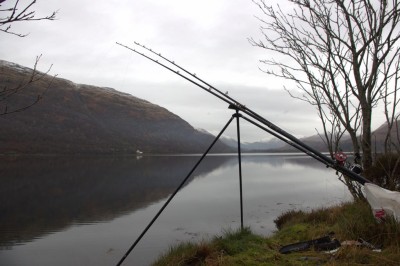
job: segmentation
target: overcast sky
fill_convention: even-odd
[[[305,103],[292,99],[283,89],[284,81],[271,78],[259,70],[259,60],[271,56],[264,50],[251,46],[247,40],[250,36],[256,39],[262,38],[259,30],[260,22],[254,17],[261,15],[255,4],[250,0],[167,0],[128,0],[110,1],[70,0],[66,1],[54,0],[38,0],[35,9],[38,16],[47,15],[58,9],[57,20],[13,24],[12,29],[19,33],[30,33],[26,38],[0,33],[0,58],[9,61],[32,67],[37,55],[43,54],[39,64],[39,70],[45,70],[53,63],[51,73],[74,82],[109,87],[128,93],[166,108],[187,121],[196,128],[201,128],[213,133],[218,133],[233,113],[225,103],[161,67],[116,44],[118,42],[134,47],[134,41],[142,43],[165,55],[222,91],[228,91],[232,97],[297,137],[314,135],[320,123],[314,109]],[[257,141],[263,139],[270,139],[269,135],[243,121],[241,137],[246,141]],[[235,125],[231,125],[228,135],[235,137]],[[3,6],[16,1],[6,0]],[[21,6],[30,1],[22,0]]]

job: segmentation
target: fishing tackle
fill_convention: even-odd
[[[241,182],[240,143],[239,122],[239,118],[242,118],[267,132],[311,157],[319,161],[329,167],[333,168],[356,181],[362,184],[369,183],[370,181],[339,164],[335,161],[319,152],[277,126],[228,95],[228,93],[223,92],[211,85],[199,77],[194,73],[189,71],[172,61],[151,49],[135,41],[134,44],[144,49],[147,53],[138,51],[130,47],[117,42],[116,44],[128,49],[157,64],[165,68],[175,74],[181,77],[223,101],[229,105],[229,109],[235,110],[236,112],[215,139],[211,145],[203,155],[195,166],[165,203],[141,234],[131,246],[118,263],[120,266],[130,253],[148,230],[173,198],[181,188],[193,172],[220,137],[234,118],[237,118],[239,165],[240,187],[240,193],[242,193]],[[243,229],[242,194],[241,197],[241,224]],[[248,117],[241,114],[239,112],[245,113]]]
[[[301,141],[292,135],[282,129],[247,107],[224,92],[221,91],[208,83],[197,75],[193,74],[184,68],[159,53],[157,53],[153,50],[135,41],[134,44],[144,49],[150,53],[150,55],[138,52],[130,47],[117,42],[117,44],[132,51],[157,64],[178,75],[225,102],[229,104],[229,109],[235,109],[244,113],[259,123],[271,129],[267,132],[269,133],[274,132],[274,136],[301,151],[323,163],[328,167],[330,167],[338,171],[363,185],[370,182],[369,180],[339,164],[334,160],[325,155]],[[152,54],[164,60],[165,63],[157,61],[150,56]],[[184,72],[180,72],[172,68],[176,68]],[[168,66],[167,64],[171,65],[173,66]],[[265,130],[265,127],[261,128]]]

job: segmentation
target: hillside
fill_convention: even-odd
[[[0,116],[0,154],[54,154],[133,153],[138,149],[146,153],[192,153],[203,152],[213,140],[213,136],[198,131],[178,116],[159,106],[114,89],[74,83],[65,79],[55,78],[51,81],[51,77],[47,75],[42,79],[33,83],[7,98],[0,101],[1,114],[7,107],[8,112],[30,105],[40,94],[43,98],[36,104],[24,111]],[[33,70],[12,63],[0,60],[0,88],[5,89],[16,88],[27,82]],[[213,150],[217,152],[230,151],[224,143],[218,143]]]
[[[285,144],[284,142],[276,138],[267,141],[247,142],[242,142],[241,144],[241,148],[243,152],[257,152],[278,149],[284,146]],[[237,140],[235,139],[230,138],[226,137],[221,137],[221,141],[230,147],[234,148],[232,149],[237,149]]]
[[[388,128],[386,123],[384,123],[372,132],[372,146],[374,151],[379,152],[383,152],[384,148],[384,144]],[[327,151],[326,144],[322,141],[321,137],[317,135],[312,136],[299,139],[302,140],[301,141],[319,151],[323,152]],[[352,151],[353,147],[350,137],[344,136],[341,141],[340,148],[344,151]],[[282,142],[282,146],[275,148],[266,150],[272,152],[288,152],[297,151],[296,149],[289,145]],[[399,141],[398,132],[400,132],[400,124],[397,130],[395,125],[391,130],[392,138],[392,143],[398,147],[399,147]]]

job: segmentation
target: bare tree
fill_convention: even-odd
[[[3,7],[6,0],[0,0],[0,32],[14,35],[20,37],[25,37],[29,34],[25,34],[14,32],[11,28],[12,24],[20,22],[26,22],[46,20],[52,20],[56,19],[57,11],[52,12],[50,15],[46,16],[37,17],[35,11],[31,9],[36,4],[36,0],[31,1],[24,5],[21,5],[19,0],[11,1],[6,1],[7,7]],[[47,90],[51,83],[44,87],[42,92],[38,94],[36,99],[26,105],[14,108],[8,106],[8,100],[13,96],[22,91],[27,89],[32,84],[44,79],[51,69],[52,65],[45,73],[37,71],[37,65],[42,55],[36,57],[33,69],[29,79],[23,81],[19,84],[11,87],[4,85],[0,90],[0,116],[25,110],[37,103],[42,97]]]
[[[11,30],[11,24],[18,22],[36,21],[45,20],[52,20],[56,19],[57,11],[52,12],[50,15],[41,17],[36,17],[36,12],[31,9],[36,4],[36,0],[31,1],[29,4],[24,5],[21,7],[19,0],[12,1],[8,0],[7,2],[15,2],[11,5],[10,3],[9,7],[5,8],[2,7],[5,0],[0,0],[0,31],[10,34],[17,35],[15,36],[24,37],[28,35],[26,34],[17,33]]]
[[[390,62],[395,64],[393,73],[390,75],[388,75],[385,81],[384,89],[382,92],[382,97],[384,104],[384,110],[386,121],[387,128],[387,133],[385,137],[384,144],[384,149],[385,153],[390,153],[394,151],[400,152],[399,143],[395,137],[399,133],[399,129],[397,125],[397,121],[399,117],[399,114],[396,114],[398,106],[400,102],[400,98],[398,94],[398,91],[400,79],[400,54],[399,59],[395,62]]]
[[[326,113],[326,110],[322,106],[318,105],[317,106],[318,113],[322,123],[323,129],[323,135],[317,130],[318,135],[320,136],[325,145],[328,149],[330,155],[333,159],[335,153],[340,150],[340,142],[345,132],[341,126],[340,122],[334,114],[330,113]]]
[[[52,65],[51,65],[46,72],[41,72],[37,70],[37,65],[42,55],[37,56],[34,64],[34,68],[32,69],[30,74],[27,79],[21,79],[18,85],[13,84],[10,86],[6,85],[8,80],[3,80],[7,77],[2,72],[1,66],[0,69],[0,83],[2,87],[0,87],[0,116],[23,111],[31,107],[40,101],[50,86],[51,86],[52,82],[57,75],[51,76],[46,75],[51,71]],[[35,98],[29,102],[19,106],[9,105],[9,100],[18,93],[31,88],[31,86],[43,80],[43,84],[41,84],[41,89],[35,92],[37,93]]]
[[[397,83],[393,82],[387,83],[389,78],[398,71],[398,64],[400,51],[399,44],[400,32],[399,28],[400,12],[400,5],[398,0],[382,0],[378,1],[364,0],[289,0],[290,11],[286,12],[278,5],[274,7],[268,6],[266,0],[252,0],[257,4],[264,15],[260,20],[262,24],[261,31],[265,39],[258,41],[250,39],[251,44],[281,55],[271,59],[262,60],[268,67],[262,70],[268,74],[280,77],[295,83],[303,94],[295,96],[316,105],[320,113],[331,114],[337,119],[351,138],[355,152],[363,151],[363,164],[366,169],[372,165],[371,126],[373,110],[384,97],[382,91],[389,87],[394,86],[393,90],[398,91]],[[361,143],[356,136],[361,132]]]

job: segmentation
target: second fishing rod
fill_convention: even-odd
[[[195,74],[190,72],[173,61],[145,46],[137,42],[134,42],[135,45],[142,48],[172,65],[171,67],[147,55],[120,43],[117,44],[130,50],[148,59],[185,79],[218,98],[229,104],[229,106],[233,106],[238,110],[246,114],[252,118],[266,126],[276,133],[274,136],[279,135],[279,138],[287,143],[323,163],[328,167],[330,167],[348,176],[353,180],[363,184],[370,182],[370,181],[346,168],[338,164],[332,159],[324,155],[320,152],[316,150],[274,124],[225,93],[224,93],[199,77]],[[172,67],[179,69],[175,71]]]

